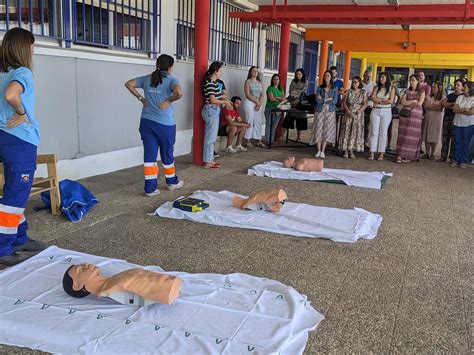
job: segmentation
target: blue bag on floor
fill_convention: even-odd
[[[93,206],[99,202],[98,200],[88,189],[78,182],[66,179],[59,182],[59,186],[61,203],[61,212],[66,218],[73,222],[78,222],[86,215]],[[41,198],[46,206],[46,208],[51,208],[50,196],[50,192],[49,191],[41,193]]]

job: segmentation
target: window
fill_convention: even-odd
[[[301,66],[303,57],[304,45],[304,38],[302,33],[298,33],[292,31],[290,35],[289,58],[289,63],[288,68],[290,72],[295,72],[297,68]]]
[[[2,0],[0,4],[0,31],[6,31],[14,27],[21,27],[29,30],[34,34],[38,36],[52,37],[59,38],[59,26],[58,22],[59,6],[58,2],[51,0]]]
[[[237,19],[229,18],[229,13],[234,12],[245,11],[238,7],[222,0],[220,1],[211,1],[211,7],[209,41],[209,58],[212,60],[217,60],[232,64],[243,65],[251,65],[253,61],[253,48],[254,30],[250,23],[242,23]],[[177,42],[176,57],[183,59],[194,57],[195,52],[194,23],[195,0],[176,0],[177,26]]]
[[[72,10],[73,18],[73,41],[76,43],[110,48],[111,47],[117,47],[132,50],[151,52],[158,52],[159,50],[156,40],[159,36],[152,28],[157,27],[158,21],[158,1],[142,0],[119,0],[115,1],[93,0],[77,0]]]
[[[265,49],[265,68],[270,69],[276,70],[278,68],[279,58],[279,51],[280,47],[279,44],[280,40],[281,28],[279,25],[271,24],[267,30],[266,36]]]

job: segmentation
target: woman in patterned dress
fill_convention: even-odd
[[[397,145],[397,163],[408,163],[414,160],[418,161],[420,157],[420,148],[422,129],[423,112],[422,105],[425,99],[425,93],[420,87],[420,80],[418,75],[414,74],[409,77],[410,86],[401,97],[400,102],[404,109],[410,110],[410,117],[399,117],[399,123]]]
[[[359,76],[355,76],[352,80],[351,88],[348,90],[343,100],[343,107],[345,111],[345,115],[342,130],[344,133],[342,144],[342,148],[344,152],[343,158],[348,158],[355,159],[356,157],[352,151],[363,152],[364,150],[364,111],[368,104],[367,92],[363,88],[362,80]]]
[[[325,150],[327,143],[335,143],[336,135],[336,106],[338,98],[338,91],[334,86],[331,72],[328,70],[324,72],[323,79],[323,83],[316,89],[316,95],[315,120],[309,145],[317,144],[317,152],[315,155],[316,158],[325,158]]]

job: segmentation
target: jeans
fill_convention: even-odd
[[[392,117],[391,108],[373,108],[371,112],[370,119],[371,128],[370,141],[370,152],[374,152],[385,153],[387,145],[387,136],[388,128],[390,124]]]
[[[215,105],[209,104],[205,104],[201,112],[201,115],[205,123],[205,132],[203,148],[203,159],[204,163],[208,163],[214,161],[214,145],[216,141],[219,127],[220,115],[220,107]]]
[[[271,109],[265,109],[264,113],[266,121],[265,126],[265,134],[266,144],[269,146],[274,139],[276,129],[282,114],[281,112],[277,112],[271,113]],[[271,126],[272,131],[270,133],[270,124]]]

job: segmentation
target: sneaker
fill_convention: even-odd
[[[315,155],[316,158],[320,158],[321,156],[321,152],[318,151]]]
[[[237,153],[237,149],[236,151],[232,146],[229,146],[225,148],[225,152],[232,153],[232,154]]]
[[[214,158],[215,159],[220,157],[220,156],[215,150],[213,154]]]
[[[40,251],[44,250],[48,247],[47,244],[41,241],[34,240],[30,239],[29,241],[24,244],[15,246],[13,248],[14,252],[25,251],[29,252]]]
[[[450,164],[451,167],[457,167],[458,165],[458,163],[457,162],[453,160]]]
[[[160,194],[160,192],[157,188],[155,191],[148,193],[145,192],[145,196],[150,197],[152,197]]]
[[[245,146],[250,148],[254,146],[251,142],[250,140],[244,143]]]
[[[169,184],[167,185],[167,189],[170,191],[176,190],[182,188],[184,186],[184,182],[183,180],[179,180],[177,184]]]
[[[235,149],[237,151],[243,152],[247,152],[249,150],[247,149],[240,144],[241,145],[236,146]]]
[[[320,158],[324,159],[325,157],[325,153],[323,152],[320,153]]]
[[[466,169],[467,165],[463,163],[461,163],[460,165],[459,163],[459,168],[464,169]]]
[[[29,257],[28,255],[16,252],[13,253],[13,254],[5,256],[0,257],[0,264],[7,266],[13,266],[22,262],[28,259]]]

